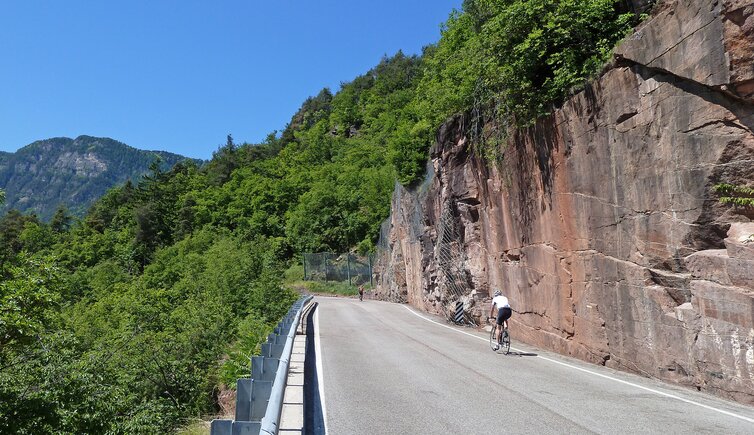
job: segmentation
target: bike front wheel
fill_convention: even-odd
[[[493,351],[494,351],[498,350],[497,335],[497,327],[493,326],[490,333],[490,346]]]

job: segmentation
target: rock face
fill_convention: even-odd
[[[668,2],[616,51],[617,62],[601,77],[531,129],[512,132],[499,163],[489,164],[475,154],[465,132],[466,116],[458,116],[441,127],[424,184],[407,189],[396,185],[390,220],[383,230],[383,252],[377,270],[379,296],[404,301],[425,310],[450,316],[462,304],[469,321],[484,322],[490,293],[498,287],[510,298],[514,311],[511,328],[516,339],[593,362],[687,385],[748,403],[754,403],[754,236],[753,211],[721,205],[712,187],[720,182],[750,186],[754,181],[754,100],[752,93],[754,50],[754,9],[749,1],[678,0]]]

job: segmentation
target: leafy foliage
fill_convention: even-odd
[[[720,202],[741,207],[754,207],[754,188],[729,184],[725,183],[722,183],[714,186],[715,191],[720,195]]]
[[[6,355],[11,349],[20,348],[34,340],[38,334],[44,331],[51,321],[50,311],[58,303],[60,295],[56,288],[60,283],[59,271],[47,262],[37,261],[26,258],[20,258],[21,266],[10,266],[5,273],[9,276],[0,283],[0,365],[6,359]]]
[[[130,275],[110,259],[77,271],[66,281],[58,268],[32,259],[17,258],[18,265],[9,268],[9,278],[0,283],[0,394],[9,408],[0,410],[0,432],[111,432],[170,431],[182,422],[183,417],[210,412],[222,354],[240,347],[233,344],[241,331],[243,343],[254,342],[252,350],[290,306],[296,296],[281,287],[277,262],[267,240],[245,241],[229,232],[207,229],[195,233],[171,246],[158,250],[141,275]],[[86,286],[72,299],[65,287]]]
[[[500,125],[527,126],[539,117],[548,113],[570,93],[598,71],[609,58],[612,48],[640,20],[639,16],[622,9],[623,3],[610,0],[465,0],[462,11],[453,13],[445,24],[438,44],[425,50],[423,61],[423,73],[413,99],[401,119],[400,126],[391,145],[391,153],[401,182],[406,183],[417,180],[434,130],[450,115],[474,108],[478,129],[491,116]]]

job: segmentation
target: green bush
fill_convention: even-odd
[[[302,263],[297,260],[284,272],[283,279],[283,283],[290,285],[298,282],[304,280],[304,267]]]
[[[720,196],[720,202],[733,205],[740,207],[754,207],[754,188],[729,184],[725,183],[714,185],[714,189]]]

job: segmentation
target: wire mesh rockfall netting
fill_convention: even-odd
[[[345,254],[323,253],[303,253],[304,267],[304,279],[311,281],[322,281],[347,282],[352,285],[372,284],[372,267],[374,259],[372,255],[362,256],[349,253]]]
[[[453,211],[453,204],[449,201],[443,209],[438,227],[436,244],[434,253],[439,274],[439,288],[441,289],[442,299],[445,303],[445,313],[449,320],[454,320],[458,303],[463,304],[463,322],[472,325],[476,324],[475,320],[471,314],[470,310],[473,299],[468,296],[470,290],[467,272],[464,265],[466,259],[463,249],[461,237]]]
[[[396,184],[392,200],[392,214],[381,226],[380,236],[377,246],[378,265],[376,265],[378,285],[384,286],[384,295],[390,298],[401,294],[406,283],[390,279],[396,266],[391,263],[393,254],[402,259],[402,251],[415,252],[430,249],[434,258],[435,274],[427,275],[428,288],[423,289],[423,295],[413,295],[412,304],[423,304],[427,311],[444,313],[450,321],[457,321],[456,315],[460,303],[463,309],[461,322],[472,325],[477,324],[472,312],[476,301],[472,296],[469,272],[465,269],[466,257],[463,247],[462,229],[457,215],[456,204],[451,200],[445,202],[438,216],[433,217],[433,211],[424,209],[434,205],[428,201],[428,195],[436,176],[434,167],[430,161],[426,169],[426,176],[422,183],[409,188]],[[432,232],[427,229],[433,226],[436,228],[435,238],[431,236]],[[394,233],[394,225],[402,230]]]

